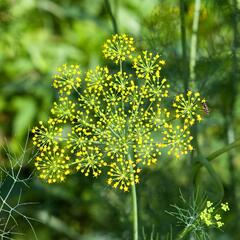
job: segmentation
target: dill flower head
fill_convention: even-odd
[[[183,118],[186,124],[194,125],[192,124],[194,124],[196,120],[200,122],[202,119],[202,112],[203,107],[202,104],[206,102],[205,99],[202,99],[199,92],[193,93],[193,92],[189,90],[186,97],[182,94],[176,96],[174,101],[173,106],[176,110],[176,118]]]
[[[70,100],[66,97],[60,97],[59,99],[59,103],[54,102],[52,107],[51,112],[52,113],[54,117],[53,119],[58,123],[65,123],[69,120],[72,120],[74,117],[76,104]]]
[[[72,65],[68,66],[67,64],[64,64],[56,70],[58,71],[54,76],[53,83],[53,87],[57,89],[59,89],[60,94],[67,93],[65,94],[70,95],[73,89],[76,88],[80,87],[81,79],[80,77],[81,73],[79,65]]]
[[[56,144],[60,141],[62,140],[62,128],[57,126],[53,123],[50,120],[50,124],[47,124],[45,127],[42,121],[40,121],[39,124],[40,125],[35,127],[31,130],[34,135],[32,139],[33,140],[33,144],[37,147],[42,151],[46,151],[49,150],[51,145],[55,145]]]
[[[107,67],[103,67],[97,66],[95,70],[89,70],[87,71],[85,80],[88,87],[90,91],[95,93],[96,94],[100,94],[100,92],[106,89],[111,82],[112,77],[109,73],[109,71]]]
[[[101,168],[107,164],[103,159],[103,152],[102,154],[100,147],[88,146],[83,148],[79,151],[76,154],[77,157],[74,163],[75,165],[76,163],[76,170],[80,170],[85,176],[89,176],[89,175],[91,172],[93,176],[96,177],[100,175],[102,171]]]
[[[162,142],[157,145],[161,148],[164,147],[168,147],[168,154],[171,155],[173,154],[176,158],[180,158],[183,154],[184,155],[188,154],[188,152],[193,150],[193,145],[192,147],[191,142],[193,138],[190,134],[190,132],[186,127],[182,127],[178,125],[174,128],[172,124],[165,123],[164,126],[165,130],[163,132],[164,137]]]
[[[41,154],[36,157],[35,165],[36,169],[40,172],[40,178],[47,181],[48,183],[52,183],[61,182],[65,180],[66,176],[70,174],[71,172],[69,166],[70,168],[69,162],[70,164],[70,157],[66,155],[64,149],[59,149],[56,145],[53,150],[49,150],[45,152],[41,152]]]
[[[127,191],[128,191],[130,186],[136,183],[139,183],[139,179],[138,174],[141,170],[142,169],[135,169],[136,167],[136,163],[135,165],[133,161],[130,160],[126,161],[119,160],[120,164],[118,164],[114,162],[110,164],[110,169],[107,174],[109,175],[108,182],[108,184],[113,186],[115,188],[119,187],[121,191],[122,190],[126,192]]]
[[[133,61],[133,68],[137,69],[136,70],[136,73],[138,77],[138,78],[143,79],[149,80],[152,78],[159,78],[160,76],[160,72],[162,67],[165,63],[165,61],[160,58],[160,55],[156,54],[157,55],[153,55],[153,53],[147,51],[143,51],[142,54],[137,56]]]
[[[113,61],[117,64],[120,62],[127,60],[132,58],[132,54],[135,50],[134,43],[134,39],[131,37],[129,37],[125,34],[119,35],[117,34],[113,36],[112,39],[108,39],[103,46],[103,54],[106,59],[109,59]]]
[[[64,65],[59,69],[54,79],[54,86],[60,90],[60,97],[53,105],[49,121],[49,127],[43,127],[43,124],[33,129],[34,135],[33,141],[41,153],[36,160],[36,166],[42,179],[52,183],[64,181],[67,175],[78,172],[86,176],[97,177],[107,172],[107,184],[124,191],[128,191],[131,186],[140,182],[140,171],[146,166],[155,165],[163,154],[165,147],[169,155],[179,158],[193,150],[191,143],[192,138],[187,124],[172,124],[172,112],[166,101],[169,95],[170,84],[161,74],[161,69],[165,63],[159,56],[145,51],[132,61],[132,68],[127,71],[123,68],[121,62],[132,58],[132,53],[135,49],[133,38],[124,35],[115,35],[104,44],[103,50],[104,56],[120,64],[118,71],[111,71],[107,66],[98,66],[94,69],[88,71],[80,77],[81,72],[76,65]]]

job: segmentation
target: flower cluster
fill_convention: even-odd
[[[131,59],[132,58],[132,54],[135,50],[134,43],[134,39],[131,37],[129,37],[125,34],[119,35],[117,34],[113,36],[112,39],[108,39],[106,42],[103,46],[103,53],[105,58],[113,61],[117,64],[122,61],[124,61],[129,58]]]
[[[212,202],[208,201],[207,201],[205,209],[200,213],[200,218],[202,222],[208,226],[214,226],[218,228],[220,228],[225,224],[222,222],[222,218],[219,212],[220,209],[216,209],[216,207],[214,207]],[[230,210],[228,204],[229,203],[221,203],[221,209],[222,211],[226,212]]]
[[[78,171],[87,176],[99,177],[103,172],[107,173],[107,183],[124,191],[128,191],[130,186],[140,182],[139,175],[143,166],[149,166],[157,163],[166,148],[169,155],[179,158],[193,150],[189,128],[189,124],[184,124],[178,119],[176,125],[171,121],[177,117],[172,116],[171,110],[165,100],[169,95],[170,85],[166,79],[161,76],[161,70],[165,63],[158,54],[154,54],[146,51],[136,57],[132,55],[135,50],[133,38],[124,35],[115,35],[104,44],[103,53],[106,58],[120,64],[119,70],[115,72],[110,71],[108,67],[99,66],[82,74],[78,65],[64,65],[58,69],[58,73],[54,76],[53,85],[59,92],[60,96],[58,101],[54,103],[51,112],[51,116],[46,125],[40,122],[40,126],[33,128],[33,141],[40,152],[35,164],[41,178],[50,183],[65,181],[66,176]],[[198,104],[201,100],[199,94],[187,93],[187,99],[182,95],[176,98],[174,106],[178,109],[178,116],[185,119],[185,123],[189,122],[194,123],[193,119],[197,116]],[[124,71],[122,61],[130,61],[132,65],[132,71]],[[189,105],[183,105],[184,101],[191,101],[191,107],[186,112],[183,108]]]
[[[180,158],[180,156],[185,155],[190,151],[194,150],[193,149],[191,142],[193,138],[190,134],[190,130],[186,130],[186,126],[182,127],[178,125],[174,127],[170,124],[165,123],[165,129],[166,129],[163,133],[164,137],[163,138],[163,142],[158,144],[159,147],[164,147],[169,146],[168,154],[171,155],[173,154],[176,158]]]
[[[142,55],[139,55],[135,58],[133,62],[133,66],[136,70],[137,77],[138,77],[141,79],[152,80],[150,79],[159,78],[160,76],[161,66],[165,64],[165,61],[161,59],[159,55],[153,55],[153,53],[145,51],[143,51]]]
[[[57,126],[56,125],[52,123],[47,126],[44,126],[43,122],[41,120],[39,123],[39,126],[37,126],[32,129],[32,133],[34,134],[33,140],[33,144],[39,148],[40,150],[44,152],[51,149],[50,146],[53,145],[57,144],[58,141],[61,140],[62,136],[62,128]]]
[[[192,124],[194,124],[196,120],[200,122],[202,119],[203,106],[202,106],[206,101],[200,97],[200,93],[199,92],[193,93],[193,92],[189,90],[186,97],[182,94],[176,96],[173,105],[174,108],[176,108],[176,118],[183,118],[185,123],[186,124],[194,125]]]
[[[70,157],[66,155],[64,149],[59,150],[56,146],[53,150],[43,151],[36,158],[35,166],[40,172],[40,178],[47,181],[49,183],[61,182],[64,181],[66,176],[70,174],[70,168],[69,170],[70,164],[69,166]]]
[[[79,65],[72,65],[69,67],[65,64],[61,67],[60,67],[57,69],[58,73],[56,73],[54,77],[53,84],[54,88],[59,89],[60,94],[64,93],[68,95],[70,95],[73,88],[77,88],[80,87],[81,79],[80,77],[81,73]]]

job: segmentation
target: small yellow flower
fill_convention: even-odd
[[[112,83],[111,78],[112,80],[112,76],[109,73],[109,71],[107,67],[102,67],[98,66],[94,69],[96,70],[88,70],[86,74],[86,79],[85,77],[86,84],[89,90],[94,93],[99,95],[103,90],[107,89],[108,85],[111,85]]]
[[[221,209],[226,212],[230,210],[228,203],[227,202],[225,203],[221,203]]]
[[[72,129],[71,133],[68,133],[68,139],[67,137],[66,147],[71,150],[71,153],[75,153],[75,152],[87,147],[87,146],[92,145],[91,142],[90,140],[89,142],[89,134],[91,131],[91,130],[85,127],[85,128],[77,126],[74,126]]]
[[[70,95],[73,89],[74,90],[80,87],[81,79],[81,73],[79,65],[72,65],[68,66],[67,64],[63,64],[62,66],[57,69],[57,73],[54,75],[53,86],[54,88],[59,89],[60,94],[65,94]]]
[[[76,163],[76,169],[77,171],[81,171],[85,176],[89,176],[90,172],[95,177],[99,176],[102,172],[101,168],[107,165],[105,161],[103,159],[103,155],[100,149],[100,148],[92,146],[87,146],[84,148],[79,149],[79,150],[76,155],[77,157],[74,163],[75,165]]]
[[[57,126],[52,122],[49,124],[45,126],[44,125],[42,121],[40,121],[39,124],[40,125],[35,127],[31,130],[34,135],[32,139],[33,140],[33,144],[38,147],[41,151],[45,151],[49,150],[51,145],[55,145],[62,140],[62,128]]]
[[[57,122],[58,123],[67,123],[67,121],[72,121],[75,117],[76,108],[76,104],[72,101],[70,100],[66,97],[60,97],[59,102],[60,103],[54,102],[51,112],[53,115],[54,116],[53,121]]]
[[[176,108],[176,118],[183,118],[186,125],[192,125],[194,124],[196,120],[200,122],[202,119],[202,112],[203,114],[202,107],[203,109],[202,104],[203,103],[206,101],[200,97],[200,93],[196,92],[196,94],[189,90],[186,95],[188,96],[186,97],[182,94],[176,96],[173,105],[174,108]]]
[[[221,220],[221,218],[220,214],[217,214],[213,217],[217,220]]]
[[[190,134],[190,131],[181,127],[182,126],[178,125],[174,128],[172,124],[169,124],[165,123],[163,127],[164,128],[163,132],[164,138],[163,136],[163,141],[159,144],[156,145],[161,148],[165,148],[165,147],[169,148],[168,152],[169,156],[173,154],[176,158],[180,158],[183,154],[184,156],[194,149],[192,148],[191,142],[193,138]]]
[[[217,227],[220,228],[224,225],[224,223],[220,221],[217,221]]]
[[[110,169],[107,174],[108,174],[109,177],[107,181],[108,184],[113,186],[115,188],[119,187],[121,190],[126,191],[124,192],[129,191],[129,187],[135,183],[137,183],[139,182],[139,178],[137,174],[140,172],[140,169],[137,170],[135,169],[136,165],[130,160],[124,160],[121,158],[116,162],[114,162],[110,164]]]
[[[66,155],[64,149],[60,150],[57,148],[44,152],[40,152],[42,153],[36,157],[35,166],[39,173],[40,178],[48,182],[49,183],[55,183],[64,181],[67,175],[71,174],[70,167],[70,163],[69,165],[70,160],[69,156]]]
[[[158,80],[160,77],[160,72],[162,67],[165,63],[166,62],[162,60],[158,54],[154,55],[150,52],[146,51],[143,51],[142,55],[138,55],[133,61],[133,68],[137,69],[136,70],[136,74],[138,78],[148,80],[157,78]]]
[[[104,45],[103,48],[103,54],[106,59],[109,59],[113,61],[117,64],[120,62],[125,61],[132,58],[132,54],[135,50],[134,43],[134,41],[132,37],[129,37],[125,34],[120,35],[116,34],[117,35],[113,35],[112,39],[108,39]]]
[[[207,208],[209,208],[214,204],[212,202],[208,201],[207,202]]]

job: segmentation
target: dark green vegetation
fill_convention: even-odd
[[[140,231],[144,228],[145,235],[150,236],[154,225],[155,235],[166,236],[172,229],[173,235],[181,230],[182,226],[177,226],[176,219],[164,211],[172,211],[171,204],[181,205],[179,188],[186,199],[192,195],[194,183],[213,201],[219,201],[224,192],[224,201],[228,201],[231,209],[224,219],[224,232],[211,230],[208,234],[214,239],[239,239],[240,219],[240,199],[239,178],[240,164],[239,143],[233,144],[235,148],[216,158],[210,154],[224,147],[240,138],[239,65],[240,54],[239,41],[240,0],[189,1],[185,0],[150,0],[118,0],[106,1],[94,0],[88,1],[58,0],[0,0],[0,139],[1,149],[0,164],[8,166],[9,161],[3,146],[8,146],[11,152],[17,155],[21,154],[21,148],[25,143],[29,131],[38,121],[47,119],[52,103],[56,97],[56,93],[51,86],[51,78],[56,67],[64,63],[73,64],[79,63],[83,69],[92,68],[104,62],[100,54],[102,44],[113,32],[126,33],[135,37],[138,47],[159,53],[166,61],[164,72],[175,94],[189,90],[200,91],[201,95],[206,98],[209,111],[204,120],[193,130],[195,138],[193,155],[178,160],[167,157],[155,167],[142,171],[141,182],[137,187],[139,206]],[[36,205],[23,206],[21,210],[27,215],[39,219],[40,223],[32,221],[39,240],[62,239],[104,240],[109,239],[131,239],[131,198],[130,194],[112,190],[103,183],[104,179],[100,177],[97,181],[78,174],[69,178],[65,183],[58,185],[48,185],[42,182],[34,175],[29,184],[31,189],[22,192],[23,201],[36,202]],[[17,215],[20,231],[26,235],[13,237],[17,239],[33,240],[34,236],[27,222]],[[33,162],[23,167],[22,178],[27,178],[34,169]],[[18,199],[20,186],[16,186],[11,196],[10,202]],[[5,184],[1,194],[5,194],[12,182],[8,178],[9,184]],[[31,154],[31,140],[29,140],[29,151],[24,158],[29,159]],[[205,161],[206,156],[211,164]]]

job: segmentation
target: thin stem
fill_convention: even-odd
[[[240,147],[240,138],[237,139],[232,143],[218,150],[211,154],[206,158],[210,161],[211,161],[216,158],[222,154],[227,152],[232,149],[238,147]]]
[[[188,68],[187,51],[186,34],[185,13],[184,15],[185,0],[179,0],[180,10],[180,22],[181,38],[182,56],[182,60],[184,65],[183,67],[184,73],[183,78],[184,76],[184,87],[185,93],[187,92],[189,83],[188,84],[189,79],[188,74],[189,70]]]
[[[131,169],[133,176],[132,193],[132,209],[133,225],[133,240],[138,240],[138,215],[137,198],[136,187],[135,182],[133,169],[131,164]],[[130,154],[128,154],[128,159],[130,160],[132,159]]]
[[[137,201],[136,188],[135,183],[133,183],[132,188],[132,193],[133,209],[133,237],[134,235],[133,239],[135,240],[138,240],[138,216]]]
[[[219,156],[227,152],[232,149],[237,148],[235,147],[240,147],[240,138],[237,139],[232,143],[214,152],[207,157],[205,158],[209,161],[212,161],[213,160]],[[199,162],[195,164],[194,173],[194,178],[196,179],[197,174],[202,166],[204,166]]]
[[[176,239],[177,240],[183,239],[191,230],[191,227],[188,226],[184,228],[182,232],[180,232],[180,235],[179,233]]]
[[[195,70],[197,54],[197,35],[199,27],[199,20],[201,4],[201,0],[195,0],[195,7],[193,20],[192,31],[191,41],[190,52],[190,61],[189,65],[190,75],[190,87],[194,89],[196,88],[196,74]]]
[[[118,28],[115,16],[113,14],[109,0],[105,0],[105,4],[108,12],[110,16],[112,22],[114,33],[117,34],[118,32]]]
[[[123,69],[122,68],[122,60],[120,60],[120,73],[122,74]]]

